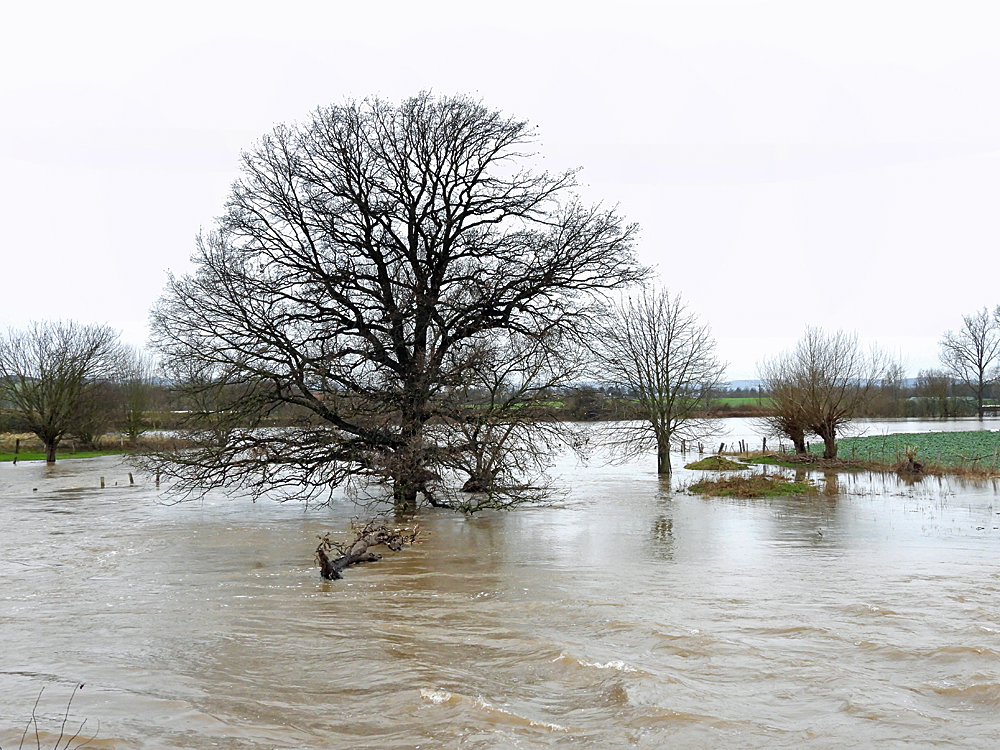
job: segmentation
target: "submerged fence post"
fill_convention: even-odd
[[[19,449],[20,443],[20,438],[16,438],[15,440],[14,455],[13,464],[16,465],[18,458]]]
[[[130,482],[130,485],[134,485],[134,482],[133,475],[130,471],[128,474]]]
[[[106,477],[102,476],[100,478],[100,485],[103,490],[105,487],[105,478]]]

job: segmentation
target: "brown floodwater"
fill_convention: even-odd
[[[168,505],[145,477],[129,487],[128,468],[109,458],[0,466],[0,747],[16,748],[36,700],[42,747],[53,747],[73,685],[86,684],[73,699],[70,721],[98,748],[815,748],[929,746],[980,748],[1000,745],[1000,498],[996,484],[932,479],[906,484],[889,475],[810,475],[822,489],[818,496],[749,501],[701,498],[683,492],[696,473],[680,469],[671,483],[658,479],[651,459],[622,466],[562,461],[559,481],[566,491],[551,506],[468,518],[439,510],[420,515],[421,542],[376,564],[349,569],[343,581],[322,582],[312,558],[318,534],[345,529],[360,509],[345,501],[328,508],[273,504],[213,494],[197,502]]]

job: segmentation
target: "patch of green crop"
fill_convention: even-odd
[[[917,447],[916,460],[922,463],[953,467],[967,466],[994,467],[1000,456],[1000,432],[980,431],[916,433],[905,433],[844,438],[838,441],[838,458],[848,460],[852,459],[890,463],[905,459],[907,447]],[[822,454],[824,445],[819,441],[810,446],[811,453]]]
[[[726,405],[735,407],[744,406],[754,406],[769,407],[771,403],[770,397],[722,397],[711,399],[711,404]]]

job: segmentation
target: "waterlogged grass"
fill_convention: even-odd
[[[56,456],[57,461],[68,459],[96,457],[99,456],[120,455],[125,452],[120,448],[112,450],[84,451],[72,453],[66,453],[57,451]],[[45,460],[47,455],[43,452],[25,451],[21,451],[16,456],[18,462],[29,461]],[[11,452],[9,453],[0,453],[0,463],[5,462],[13,462],[15,454]]]
[[[745,464],[739,463],[720,456],[710,456],[701,460],[685,465],[686,469],[721,471],[728,470],[738,470],[747,468]]]
[[[797,482],[787,477],[779,475],[770,475],[762,473],[743,476],[724,477],[717,480],[699,482],[687,488],[691,492],[708,496],[733,497],[749,499],[816,493],[817,489],[810,482]]]
[[[953,432],[911,433],[845,438],[838,441],[838,457],[843,460],[871,461],[892,464],[905,459],[907,447],[917,447],[916,460],[922,463],[947,467],[965,467],[996,468],[996,463],[1000,457],[1000,432],[981,431]],[[822,454],[824,446],[820,443],[809,446],[812,453]]]

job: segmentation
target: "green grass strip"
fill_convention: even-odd
[[[124,452],[121,448],[113,450],[87,451],[82,451],[74,453],[62,453],[57,451],[56,456],[57,463],[60,460],[115,455],[123,455]],[[43,452],[36,452],[22,451],[16,455],[17,462],[45,460],[47,455]],[[16,454],[10,453],[0,453],[0,463],[5,462],[13,462]]]

